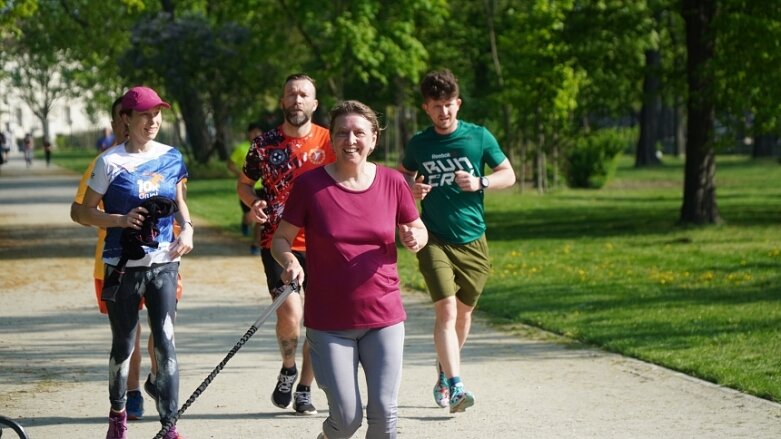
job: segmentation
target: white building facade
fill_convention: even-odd
[[[108,111],[90,117],[86,110],[85,102],[81,98],[63,97],[56,100],[48,118],[50,140],[56,145],[56,137],[61,136],[71,136],[77,133],[82,133],[92,131],[98,132],[105,127],[110,127],[110,121]],[[17,145],[26,134],[30,133],[37,139],[41,139],[44,135],[44,128],[40,119],[35,115],[26,102],[22,100],[12,87],[7,83],[0,83],[0,128],[6,136],[11,138],[11,145]]]

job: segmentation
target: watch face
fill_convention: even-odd
[[[487,188],[489,184],[488,181],[487,177],[481,177],[480,180],[480,185],[483,189]]]

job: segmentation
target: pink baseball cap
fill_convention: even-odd
[[[128,90],[123,96],[121,104],[123,110],[147,111],[148,110],[160,106],[167,108],[171,108],[170,104],[162,100],[153,89],[143,86],[137,86]]]

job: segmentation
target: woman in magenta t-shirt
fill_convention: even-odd
[[[304,271],[291,252],[291,243],[301,228],[305,228],[308,277],[304,308],[304,316],[316,380],[327,395],[330,416],[323,422],[322,438],[333,439],[352,436],[362,423],[362,406],[357,377],[358,364],[362,365],[367,381],[367,438],[396,438],[397,398],[401,377],[405,314],[400,293],[395,236],[397,228],[401,242],[409,251],[417,252],[427,243],[428,235],[419,215],[409,187],[402,175],[396,171],[367,161],[377,142],[380,130],[376,115],[368,106],[356,101],[344,101],[331,110],[330,134],[337,161],[306,173],[296,180],[272,243],[272,254],[285,270],[282,277],[285,282],[303,281]]]

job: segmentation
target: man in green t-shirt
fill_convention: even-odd
[[[417,253],[420,268],[433,302],[436,316],[434,334],[438,363],[438,378],[434,390],[435,402],[443,408],[449,405],[451,413],[462,412],[475,403],[474,394],[465,389],[460,377],[460,351],[469,335],[472,312],[487,280],[490,269],[490,263],[486,238],[483,200],[485,191],[510,187],[515,183],[515,173],[509,161],[500,148],[494,136],[484,127],[456,119],[461,103],[457,78],[448,70],[429,72],[421,82],[421,91],[424,102],[422,106],[432,122],[432,126],[418,133],[407,143],[401,169],[408,176],[415,198],[421,200],[422,219],[429,232],[429,244]],[[483,175],[486,165],[493,171],[490,175]]]

